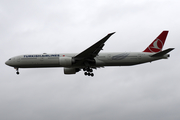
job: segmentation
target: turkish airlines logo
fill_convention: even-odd
[[[157,39],[153,42],[154,43],[149,46],[149,50],[152,52],[157,52],[161,51],[161,50],[163,46],[163,42],[159,39]]]

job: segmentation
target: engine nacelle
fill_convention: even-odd
[[[61,67],[70,67],[73,63],[73,58],[71,57],[59,57],[59,63]]]
[[[64,70],[64,74],[75,74],[75,73],[80,71],[80,69],[78,68],[69,68],[65,67]]]

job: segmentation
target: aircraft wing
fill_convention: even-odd
[[[88,48],[74,57],[74,59],[78,62],[76,63],[81,63],[86,61],[89,60],[93,60],[98,54],[102,49],[104,45],[104,43],[108,40],[110,36],[114,34],[115,32],[111,33],[110,33],[100,40],[93,45]]]

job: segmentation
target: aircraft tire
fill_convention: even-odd
[[[94,75],[92,72],[91,74],[92,78]]]
[[[84,72],[85,77],[87,75],[89,74],[86,72]]]

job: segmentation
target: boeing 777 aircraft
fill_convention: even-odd
[[[15,68],[17,72],[15,73],[19,74],[19,68],[36,68],[55,67],[64,67],[64,74],[74,74],[78,71],[83,70],[85,75],[90,76],[94,76],[93,71],[93,69],[100,68],[98,67],[113,66],[128,66],[140,64],[154,61],[162,59],[166,59],[171,56],[168,53],[174,49],[175,48],[170,48],[162,51],[163,46],[165,42],[168,32],[169,31],[164,31],[142,52],[126,52],[104,53],[98,53],[101,51],[109,37],[115,33],[115,32],[109,34],[91,46],[85,50],[78,54],[68,54],[64,53],[60,54],[29,54],[16,56],[11,58],[7,61],[6,60],[5,64]]]

